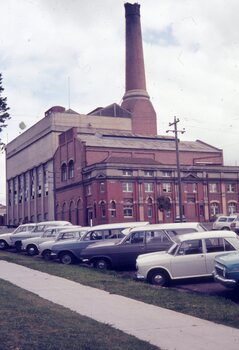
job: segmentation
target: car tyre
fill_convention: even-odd
[[[32,245],[28,245],[26,249],[28,255],[30,256],[34,256],[38,254],[39,253],[37,247],[35,245],[31,244]]]
[[[6,241],[2,240],[0,240],[0,250],[4,250],[8,248],[9,247]]]
[[[158,269],[159,270],[154,270],[151,272],[149,274],[147,279],[149,283],[154,285],[161,286],[167,286],[169,284],[170,280],[169,275],[165,271]]]
[[[45,250],[44,252],[43,250],[42,256],[45,261],[47,261],[51,260],[51,250]]]
[[[69,265],[74,263],[75,261],[75,259],[72,253],[68,252],[64,252],[66,253],[61,253],[59,257],[60,262],[65,265]]]
[[[222,227],[222,230],[228,230],[229,232],[230,228],[226,226],[227,227]]]
[[[98,269],[99,270],[106,270],[110,269],[110,264],[108,260],[101,258],[96,260],[95,260],[93,264],[94,268]]]

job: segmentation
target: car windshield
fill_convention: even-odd
[[[231,238],[226,238],[226,242],[227,241],[237,250],[239,250],[239,239],[236,237],[229,237]]]
[[[174,239],[176,237],[174,236],[190,233],[197,232],[197,230],[192,228],[175,228],[177,229],[166,230],[170,237]]]

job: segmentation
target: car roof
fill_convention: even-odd
[[[57,226],[62,225],[67,225],[65,224],[71,225],[71,223],[67,221],[64,221],[55,220],[51,221],[45,221],[36,223],[36,225],[40,225],[38,226],[45,225],[53,225]]]
[[[87,226],[81,226],[77,227],[73,226],[72,228],[70,227],[63,227],[65,228],[61,230],[61,234],[63,231],[63,233],[68,232],[74,232],[83,231],[87,231],[91,229],[91,227]]]
[[[165,229],[170,229],[189,228],[197,228],[199,225],[203,227],[199,222],[191,222],[183,223],[179,222],[181,223],[170,223],[154,224],[150,224],[138,227],[135,227],[129,232],[150,230]]]
[[[146,221],[142,222],[124,222],[118,223],[104,224],[93,226],[92,225],[91,230],[102,229],[100,230],[107,229],[124,228],[140,226],[142,225],[143,226],[147,225],[149,223]]]
[[[213,230],[212,231],[198,232],[190,233],[177,236],[177,240],[179,241],[192,240],[196,239],[200,239],[205,238],[203,239],[218,238],[237,238],[237,236],[235,232],[231,231]]]

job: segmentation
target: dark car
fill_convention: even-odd
[[[147,222],[129,222],[127,223],[121,223],[109,224],[94,226],[89,229],[87,233],[77,240],[68,240],[64,242],[60,242],[53,245],[51,249],[51,258],[55,259],[59,259],[61,263],[66,264],[70,264],[81,260],[81,251],[89,245],[96,242],[108,240],[108,242],[122,239],[126,235],[121,232],[127,228],[132,228],[137,226],[141,226],[147,224]]]
[[[163,224],[149,225],[142,227],[137,227],[132,229],[127,236],[120,241],[116,242],[109,242],[106,244],[103,242],[94,244],[82,250],[81,255],[82,261],[92,265],[96,268],[101,269],[107,269],[111,268],[116,269],[128,268],[132,269],[136,269],[136,259],[138,255],[158,251],[168,250],[171,245],[175,242],[177,235],[195,232],[207,231],[200,223],[174,223],[172,224]]]

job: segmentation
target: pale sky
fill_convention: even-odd
[[[29,127],[42,118],[46,110],[55,105],[69,107],[80,113],[87,113],[99,106],[106,106],[114,102],[120,103],[124,94],[125,78],[125,24],[123,0],[7,0],[1,0],[0,65],[5,90],[3,96],[7,97],[12,119],[0,137],[5,142],[9,142],[21,132],[19,125],[22,121]],[[237,134],[239,123],[239,41],[238,0],[141,0],[141,19],[146,73],[147,89],[157,114],[159,135],[165,135],[170,123],[176,115],[180,120],[179,129],[185,128],[186,132],[180,139],[192,141],[198,139],[224,150],[224,161],[226,165],[239,165],[239,138]],[[0,203],[5,203],[5,155],[0,153]]]

